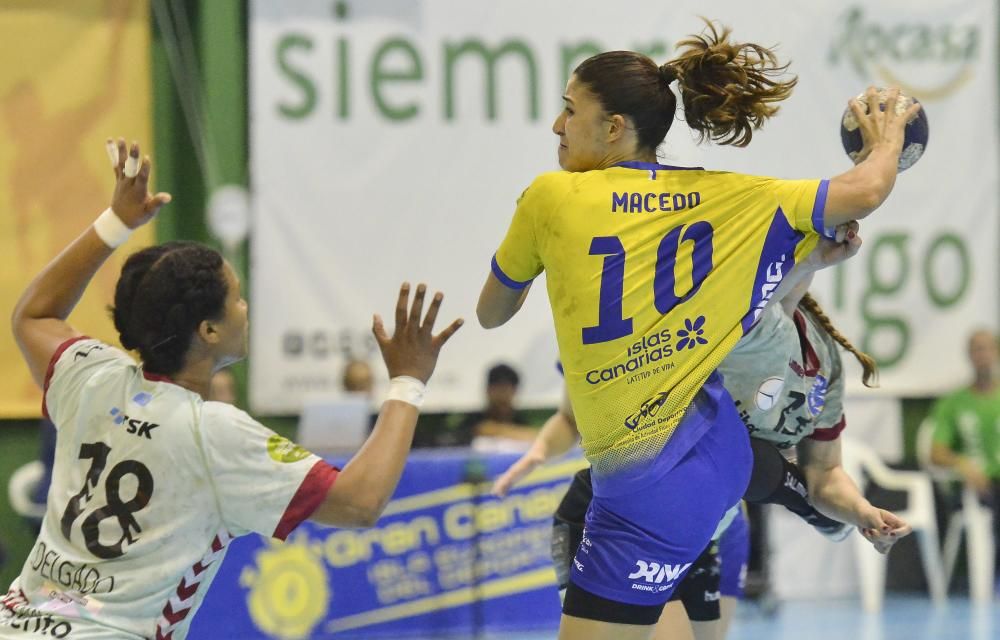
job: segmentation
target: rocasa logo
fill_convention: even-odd
[[[664,582],[671,583],[679,579],[682,574],[690,567],[692,563],[680,564],[662,564],[655,562],[647,562],[640,560],[636,560],[636,570],[627,577],[631,580],[643,579],[648,583],[660,584]]]
[[[976,24],[964,24],[928,18],[924,21],[876,18],[867,14],[863,6],[854,6],[847,9],[839,19],[829,53],[829,60],[835,66],[845,63],[853,69],[863,82],[876,81],[888,86],[898,86],[905,93],[924,101],[944,98],[954,93],[974,76],[973,65],[980,53],[980,27]]]

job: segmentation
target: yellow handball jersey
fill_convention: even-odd
[[[700,388],[745,332],[751,328],[778,284],[794,263],[811,250],[822,231],[827,180],[785,180],[629,161],[604,170],[577,173],[557,172],[540,175],[522,195],[507,234],[493,259],[493,272],[507,287],[523,288],[544,270],[563,368],[586,455],[597,472],[609,472],[657,455],[667,442]]]

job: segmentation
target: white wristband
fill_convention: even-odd
[[[126,226],[109,206],[93,223],[93,228],[102,241],[109,247],[113,249],[124,243],[131,236],[132,230]]]
[[[415,378],[408,376],[398,376],[391,379],[390,383],[390,387],[385,400],[396,400],[408,403],[419,409],[423,403],[426,389],[426,385]]]

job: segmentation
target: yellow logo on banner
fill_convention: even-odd
[[[332,596],[327,583],[327,574],[321,560],[303,541],[285,544],[272,542],[270,547],[259,552],[256,557],[257,569],[246,567],[240,577],[240,585],[251,590],[248,596],[248,608],[252,621],[262,632],[283,640],[296,640],[310,636],[313,629],[326,616]]]

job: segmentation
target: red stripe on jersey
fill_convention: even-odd
[[[804,375],[808,377],[814,377],[819,373],[819,369],[821,364],[816,351],[808,339],[807,324],[807,320],[801,311],[796,310],[793,315],[793,319],[800,339],[800,343],[803,360]]]
[[[51,357],[45,374],[43,386],[42,413],[45,418],[49,420],[49,415],[46,401],[46,397],[54,371],[56,364],[65,351],[71,346],[79,341],[89,339],[89,336],[81,335],[66,340],[58,346],[56,350]]]
[[[832,441],[838,439],[841,433],[846,426],[846,416],[842,415],[841,419],[832,427],[814,430],[813,433],[808,436],[811,439],[819,441]]]
[[[294,529],[315,512],[325,498],[328,491],[340,471],[321,460],[316,462],[310,470],[291,500],[275,530],[272,536],[283,541]]]
[[[191,607],[181,608],[177,612],[173,611],[172,605],[168,602],[162,612],[163,618],[168,622],[169,626],[175,625],[186,618],[187,615]]]
[[[203,581],[199,579],[188,582],[186,574],[181,579],[174,593],[165,605],[157,622],[156,639],[170,640],[175,626],[185,620],[194,606],[194,599]],[[214,538],[211,544],[211,548],[199,561],[192,565],[189,571],[195,577],[207,570],[215,561],[222,557],[222,552],[233,538],[227,532],[222,531]],[[174,607],[171,601],[175,596],[178,607]]]
[[[143,370],[142,374],[144,378],[149,381],[158,382],[162,382],[175,383],[169,376],[147,372],[148,371]]]

